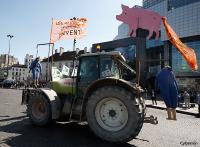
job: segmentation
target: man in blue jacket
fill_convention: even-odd
[[[168,118],[166,119],[172,120],[176,120],[176,110],[178,98],[178,88],[176,80],[174,75],[170,66],[167,66],[161,70],[158,74],[156,78],[156,88],[159,89],[160,89],[160,91],[167,108]]]
[[[32,71],[32,77],[34,84],[34,85],[37,89],[39,77],[41,73],[42,67],[40,63],[39,62],[39,57],[38,57],[33,61],[32,62],[29,68],[30,69],[29,72]]]

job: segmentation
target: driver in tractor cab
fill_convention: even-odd
[[[37,88],[38,84],[39,77],[41,73],[42,67],[40,63],[39,62],[40,58],[38,57],[33,61],[32,62],[29,68],[30,69],[29,72],[32,71],[32,78],[34,83],[33,83],[35,88]]]

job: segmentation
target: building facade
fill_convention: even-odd
[[[200,0],[143,0],[143,6],[145,9],[149,9],[154,11],[160,13],[161,16],[166,16],[169,24],[180,38],[182,42],[186,44],[191,48],[193,48],[195,52],[197,57],[198,65],[200,66]],[[163,25],[161,25],[161,40],[157,41],[153,40],[147,41],[147,55],[149,52],[149,57],[153,56],[158,59],[161,59],[160,62],[154,63],[151,62],[148,66],[150,70],[153,67],[161,67],[161,68],[165,65],[171,65],[174,72],[177,78],[178,83],[180,88],[194,88],[200,90],[198,86],[200,82],[200,68],[199,68],[197,72],[192,71],[188,65],[185,60],[179,52],[169,41],[166,35]]]
[[[9,71],[8,77],[11,79],[15,79],[13,80],[18,81],[22,82],[27,80],[31,76],[29,72],[29,70],[26,65],[16,64],[14,65],[12,65]]]
[[[18,59],[13,56],[9,55],[9,60],[8,59],[8,54],[1,54],[0,57],[0,67],[5,67],[10,66],[16,64],[20,63],[19,62]],[[9,63],[7,62],[9,61]]]
[[[24,65],[27,65],[25,66],[30,67],[31,64],[34,59],[33,60],[33,55],[26,54],[25,58],[24,59]]]
[[[29,68],[28,70],[27,66],[19,64],[15,64],[11,66],[7,68],[8,67],[1,68],[0,71],[0,78],[1,80],[6,79],[12,79],[16,81],[17,82],[23,82],[29,80],[30,80],[31,74],[30,72],[29,74]],[[8,76],[5,76],[5,72],[6,74],[8,70]]]

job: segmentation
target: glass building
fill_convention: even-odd
[[[136,70],[140,69],[141,73],[141,83],[149,90],[154,88],[154,81],[157,74],[164,66],[169,65],[171,66],[176,76],[179,87],[179,89],[194,89],[200,91],[200,0],[143,0],[143,9],[149,9],[160,14],[162,16],[166,17],[169,24],[179,37],[183,43],[187,44],[189,47],[194,49],[196,54],[199,68],[198,71],[192,71],[188,65],[185,60],[179,52],[170,42],[167,36],[164,28],[162,22],[160,29],[160,39],[155,41],[155,31],[150,39],[150,40],[145,39],[149,32],[145,29],[139,28],[136,31],[136,36],[138,37],[133,38],[128,35],[129,28],[127,24],[123,23],[118,27],[118,33],[114,40],[112,41],[93,44],[92,52],[96,52],[97,46],[100,45],[101,47],[101,51],[119,51],[123,54],[127,61],[131,63]],[[140,62],[139,65],[136,63]],[[142,55],[142,57],[138,55]]]
[[[143,0],[143,6],[144,8],[148,8],[153,6],[165,0]]]
[[[200,90],[198,85],[200,80],[200,0],[143,0],[143,6],[145,9],[149,9],[159,13],[162,16],[166,16],[169,24],[177,34],[184,43],[195,50],[198,62],[199,68],[197,72],[192,71],[181,54],[179,52],[169,41],[165,33],[165,28],[161,24],[161,39],[155,43],[155,40],[147,40],[147,50],[150,50],[151,54],[163,54],[160,59],[161,63],[149,64],[148,67],[150,69],[154,66],[161,66],[161,69],[165,65],[171,65],[174,72],[177,78],[178,83],[180,88],[194,88]],[[158,52],[160,49],[160,53]],[[148,51],[147,56],[148,58]]]
[[[189,47],[194,49],[196,53],[199,68],[197,72],[192,71],[188,65],[185,60],[179,52],[169,41],[162,23],[161,22],[160,39],[158,40],[150,39],[152,40],[146,40],[146,59],[145,63],[146,71],[146,81],[154,79],[157,73],[166,65],[172,66],[172,68],[177,78],[179,86],[185,88],[192,87],[200,91],[200,31],[200,0],[143,0],[143,9],[149,9],[153,11],[157,12],[162,16],[166,16],[169,24],[176,33],[179,36],[183,43],[187,44]],[[118,28],[118,35],[113,39],[115,40],[124,38],[128,37],[128,32],[129,28],[127,24],[122,23]],[[140,38],[141,36],[136,35]],[[147,34],[148,36],[148,29]]]

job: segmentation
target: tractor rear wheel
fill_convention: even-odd
[[[131,92],[119,87],[115,86],[107,86],[98,89],[89,97],[88,102],[86,108],[86,114],[88,123],[91,129],[95,134],[101,138],[110,142],[126,142],[131,140],[137,136],[141,129],[141,127],[143,123],[143,109],[139,103],[138,104],[139,100]]]
[[[45,96],[39,93],[35,93],[37,94],[31,96],[28,102],[28,107],[27,112],[28,110],[28,116],[31,122],[35,125],[42,126],[47,124],[51,122],[51,107],[49,102],[45,97]]]

